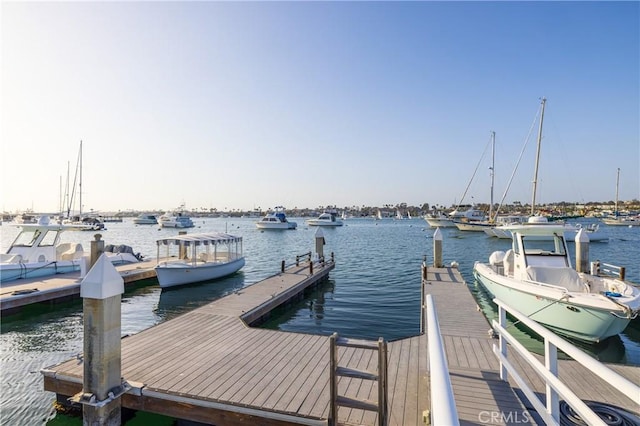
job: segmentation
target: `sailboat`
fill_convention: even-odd
[[[565,225],[548,222],[545,217],[534,215],[537,179],[545,101],[543,97],[541,105],[540,122],[533,184],[532,215],[527,223],[508,226],[512,236],[512,249],[505,251],[493,251],[487,263],[475,262],[473,269],[474,277],[490,294],[506,304],[558,333],[574,339],[590,342],[598,342],[622,332],[640,311],[640,289],[630,283],[616,277],[580,273],[573,269],[565,235]]]
[[[79,151],[73,187],[69,199],[68,188],[69,179],[67,176],[67,193],[65,198],[67,198],[66,214],[63,213],[63,217],[61,223],[68,226],[72,229],[86,231],[91,231],[104,230],[105,228],[104,223],[99,220],[98,218],[89,216],[83,216],[82,211],[83,204],[82,201],[82,162],[83,158],[82,145],[82,141],[80,141]],[[75,186],[77,177],[78,185],[79,209],[77,215],[71,215],[71,211],[75,195],[76,185]]]
[[[493,214],[494,196],[494,180],[495,158],[495,133],[493,130],[491,133],[492,159],[492,164],[490,168],[491,185],[490,186],[490,201],[489,212],[487,220],[468,220],[464,218],[461,220],[454,220],[454,223],[457,228],[462,231],[474,231],[485,232],[486,228],[491,228],[495,226]]]
[[[633,217],[627,216],[622,216],[619,214],[618,205],[619,181],[620,173],[620,168],[618,168],[617,171],[616,190],[616,194],[614,212],[614,217],[605,217],[601,219],[605,224],[613,226],[640,226],[640,216]]]

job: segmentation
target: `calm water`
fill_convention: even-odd
[[[392,340],[417,334],[419,330],[420,290],[420,266],[424,255],[432,263],[433,232],[422,219],[397,221],[393,220],[349,219],[342,228],[323,229],[326,242],[325,253],[335,252],[337,265],[329,280],[292,308],[282,312],[265,327],[327,335],[336,331],[345,336],[376,339],[380,336]],[[80,420],[56,414],[51,406],[56,395],[44,391],[40,369],[69,359],[82,352],[82,302],[78,301],[50,309],[30,308],[21,314],[2,319],[0,339],[2,380],[0,418],[3,425],[24,425],[37,424],[60,425],[81,424]],[[314,235],[317,228],[305,226],[303,219],[296,219],[299,229],[291,231],[261,231],[255,228],[254,219],[195,219],[197,227],[188,232],[225,231],[243,236],[246,265],[240,274],[209,284],[189,286],[162,292],[153,279],[129,290],[123,295],[122,318],[122,334],[133,334],[202,305],[236,289],[259,281],[277,272],[281,261],[293,262],[295,255],[314,250]],[[470,273],[475,260],[485,261],[491,251],[508,249],[509,241],[490,238],[480,233],[463,233],[455,229],[443,229],[443,255],[445,264],[456,261],[462,274],[489,318],[496,314],[483,293],[476,286]],[[627,267],[627,278],[640,284],[640,228],[603,227],[611,238],[609,243],[592,243],[589,258]],[[110,223],[102,234],[106,244],[126,244],[146,256],[155,258],[155,238],[177,234],[177,230],[159,229],[157,225],[134,225],[129,219],[123,223]],[[603,361],[640,365],[640,320],[636,320],[621,336],[584,349]],[[64,241],[81,241],[87,250],[94,232],[67,232]],[[541,351],[541,343],[525,331],[516,330],[519,339],[533,351]],[[3,253],[16,234],[15,227],[5,224],[0,228]]]

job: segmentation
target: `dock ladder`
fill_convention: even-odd
[[[334,333],[330,338],[330,402],[329,425],[334,426],[338,424],[338,406],[371,411],[378,412],[378,426],[386,426],[388,410],[387,385],[387,342],[381,337],[376,341],[343,338]],[[338,347],[370,350],[378,352],[378,359],[377,372],[373,372],[339,366]],[[339,377],[346,377],[365,380],[378,381],[378,396],[377,401],[364,400],[338,395],[338,383]]]

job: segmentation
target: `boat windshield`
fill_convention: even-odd
[[[18,236],[14,242],[12,246],[17,246],[30,247],[34,246],[40,238],[44,231],[45,234],[40,243],[39,246],[53,246],[55,243],[56,231],[50,231],[38,229],[28,230],[23,230]]]
[[[551,237],[525,236],[522,237],[522,243],[525,255],[556,255],[563,256],[566,254],[565,250],[565,246],[563,243],[563,238],[556,235]]]

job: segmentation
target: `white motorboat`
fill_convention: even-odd
[[[211,280],[230,275],[241,269],[245,264],[245,259],[243,255],[242,237],[232,235],[224,233],[206,233],[204,234],[186,234],[157,240],[158,256],[158,263],[155,268],[159,285],[164,288]],[[161,253],[161,248],[166,248],[165,253]]]
[[[158,218],[157,222],[161,227],[168,228],[191,228],[195,226],[191,218],[183,213],[184,212],[178,211],[180,212],[167,212]]]
[[[57,223],[51,223],[47,216],[42,216],[36,224],[22,224],[18,225],[21,229],[6,253],[0,255],[0,281],[3,283],[19,279],[41,277],[57,274],[79,271],[84,257],[89,255],[83,249],[82,245],[78,243],[60,242],[62,232],[79,229],[74,225],[65,225]],[[115,264],[134,263],[139,262],[140,258],[131,252],[114,250],[110,251],[105,250],[110,261]]]
[[[337,211],[333,209],[329,209],[324,212],[316,218],[307,220],[307,224],[313,226],[330,226],[334,227],[343,225],[343,221],[337,216]]]
[[[454,223],[452,218],[449,217],[446,213],[438,211],[431,212],[424,216],[425,221],[429,224],[429,226],[433,228],[442,227],[455,227],[455,223]]]
[[[268,212],[260,221],[256,222],[256,227],[260,229],[296,229],[298,223],[289,221],[286,216],[284,207],[280,206],[274,207],[274,211]]]
[[[640,290],[632,284],[617,278],[577,272],[572,266],[564,234],[564,225],[547,222],[544,217],[532,217],[527,224],[512,225],[512,248],[506,252],[498,251],[491,254],[488,263],[476,262],[473,269],[474,277],[491,295],[558,333],[572,338],[590,342],[598,342],[622,332],[640,310]]]
[[[146,214],[144,213],[137,216],[137,217],[133,219],[133,223],[137,225],[151,225],[158,224],[158,219],[156,215],[152,214]]]

